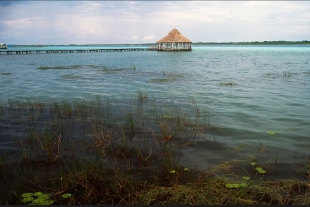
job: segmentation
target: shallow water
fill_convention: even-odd
[[[163,101],[181,106],[193,99],[201,109],[212,113],[212,124],[216,127],[211,138],[205,138],[209,141],[215,140],[227,147],[211,153],[209,147],[201,148],[195,153],[191,152],[191,147],[186,150],[191,155],[190,163],[194,162],[202,168],[210,164],[210,157],[216,159],[222,157],[219,162],[232,157],[230,151],[236,146],[243,144],[257,147],[261,144],[270,149],[269,158],[276,152],[283,161],[293,163],[296,159],[296,153],[307,153],[302,146],[310,144],[310,47],[300,46],[219,46],[215,47],[194,47],[192,52],[161,52],[149,51],[84,53],[13,55],[0,55],[0,102],[5,103],[10,99],[19,99],[32,98],[38,100],[85,98],[93,98],[97,95],[104,97],[132,98],[140,90]],[[8,140],[2,127],[0,150],[10,150],[9,143],[13,140]],[[245,152],[251,153],[250,148],[245,148]],[[268,133],[275,130],[275,134]],[[49,67],[43,69],[39,67]]]

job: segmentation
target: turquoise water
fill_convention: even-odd
[[[32,98],[41,100],[75,98],[93,98],[97,95],[104,97],[134,97],[139,90],[165,101],[181,105],[193,98],[201,109],[212,111],[215,118],[212,124],[216,126],[214,132],[214,138],[225,145],[235,146],[246,143],[259,142],[282,154],[283,158],[292,156],[296,151],[296,145],[310,145],[310,47],[300,46],[237,46],[215,46],[211,47],[194,47],[192,52],[161,52],[151,51],[53,54],[11,55],[0,55],[0,101],[4,103],[9,99],[19,99]],[[57,69],[40,70],[39,67],[55,67],[62,66],[70,68],[61,70]],[[157,82],[156,79],[167,79],[167,82]],[[274,134],[268,134],[267,131],[278,131]],[[226,86],[225,83],[232,83],[232,86]],[[69,69],[74,65],[79,67]]]

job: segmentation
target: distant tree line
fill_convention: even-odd
[[[199,42],[193,43],[193,45],[198,44],[216,45],[251,45],[301,45],[309,45],[310,43],[310,41],[306,40],[300,41],[287,41],[282,40],[278,41],[265,41],[261,42],[257,41],[251,42]]]

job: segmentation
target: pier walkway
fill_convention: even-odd
[[[100,48],[96,49],[64,49],[46,50],[19,50],[0,50],[0,55],[5,54],[9,55],[14,54],[39,54],[44,53],[42,54],[57,53],[78,53],[97,52],[116,52],[135,51],[157,51],[153,48],[119,48],[109,49],[105,48],[99,49]]]
[[[0,50],[0,55],[5,54],[9,55],[16,54],[16,55],[21,54],[39,54],[44,53],[42,54],[61,53],[82,53],[101,52],[117,52],[136,51],[169,51],[173,52],[180,51],[192,51],[192,48],[187,49],[165,48],[165,49],[154,47],[148,47],[146,48],[106,48],[86,49],[28,49],[14,49]]]

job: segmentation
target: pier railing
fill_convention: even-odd
[[[79,53],[104,52],[116,52],[135,51],[146,51],[150,49],[146,48],[115,48],[111,49],[103,48],[99,48],[97,49],[63,49],[45,50],[41,50],[43,49],[37,50],[0,50],[0,54],[5,54],[9,55],[14,54],[39,54],[43,53],[47,54],[54,53]]]
[[[47,54],[56,53],[88,53],[95,52],[93,53],[100,52],[117,52],[136,51],[189,51],[193,50],[191,48],[187,49],[183,49],[177,48],[179,49],[171,48],[148,47],[146,48],[117,48],[109,49],[105,48],[91,49],[63,49],[45,50],[41,50],[43,49],[37,50],[34,49],[30,50],[23,50],[19,49],[15,50],[9,49],[11,50],[0,50],[0,55],[5,54],[9,55],[16,54],[16,55],[21,54],[39,54],[43,53]]]

